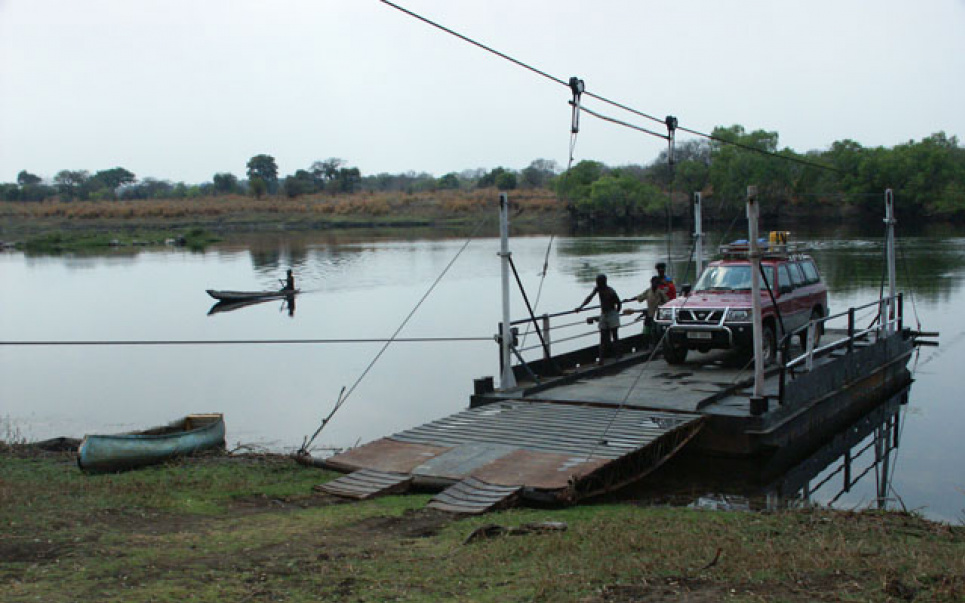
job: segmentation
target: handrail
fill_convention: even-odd
[[[848,317],[848,334],[846,338],[821,346],[810,348],[810,343],[801,355],[784,362],[781,368],[780,398],[783,402],[785,374],[788,369],[793,369],[805,364],[810,365],[814,358],[826,355],[838,349],[845,348],[850,352],[854,350],[854,342],[866,338],[869,334],[878,332],[892,325],[899,331],[902,327],[903,305],[902,293],[894,296],[883,297],[878,300],[850,308],[843,312],[814,320],[786,334],[781,341],[780,347],[785,350],[785,354],[789,347],[789,343],[793,338],[812,328],[816,329],[833,320],[844,317]],[[895,301],[897,309],[893,317],[882,320],[880,315],[873,325],[863,329],[855,329],[855,311],[877,306],[880,313],[883,308]]]

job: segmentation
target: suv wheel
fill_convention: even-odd
[[[776,359],[776,353],[777,349],[776,338],[774,327],[772,324],[767,324],[763,326],[762,337],[762,351],[763,361],[765,366],[773,363]]]
[[[673,345],[668,338],[664,343],[663,354],[667,363],[673,365],[681,364],[685,361],[688,351],[686,347]]]

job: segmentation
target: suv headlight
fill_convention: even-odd
[[[658,308],[656,314],[655,320],[660,321],[664,321],[669,322],[673,320],[673,308]]]
[[[752,311],[749,309],[733,309],[728,311],[727,317],[725,322],[747,322],[751,320],[752,316]]]

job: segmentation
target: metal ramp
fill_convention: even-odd
[[[367,469],[363,469],[314,487],[315,490],[341,497],[362,500],[368,499],[380,495],[397,494],[408,490],[413,480],[412,475]]]
[[[353,473],[320,487],[321,491],[357,498],[402,492],[410,486],[430,489],[449,488],[432,501],[430,507],[458,513],[480,513],[526,501],[545,503],[569,503],[615,490],[652,472],[694,438],[706,421],[701,414],[627,407],[513,399],[468,409],[325,459],[326,468]]]
[[[459,514],[481,514],[492,510],[514,506],[519,496],[522,486],[503,486],[490,484],[474,478],[470,477],[450,487],[436,495],[428,504],[428,508]]]

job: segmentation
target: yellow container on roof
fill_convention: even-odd
[[[787,245],[789,236],[789,231],[771,231],[769,234],[769,243],[779,245]]]

